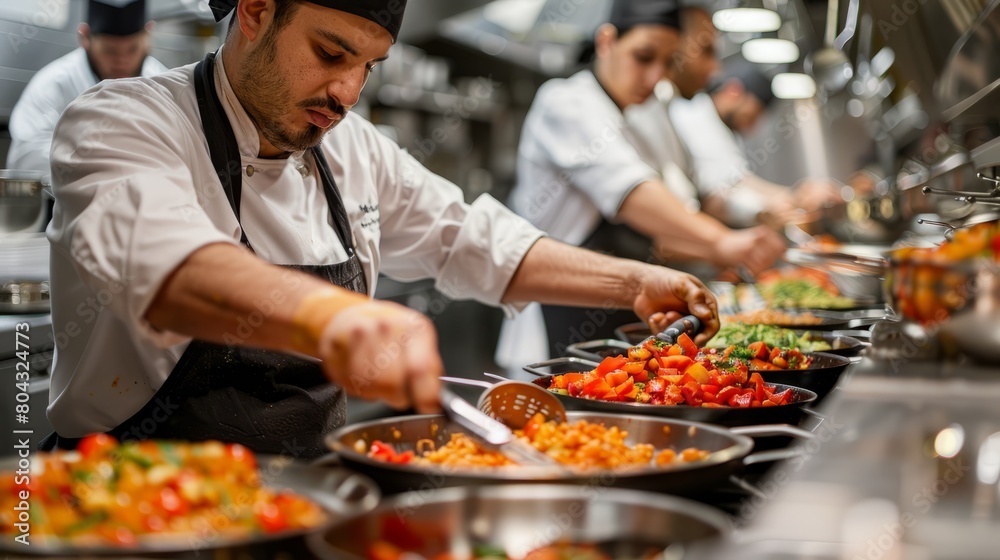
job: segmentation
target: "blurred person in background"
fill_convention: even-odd
[[[755,273],[771,266],[785,251],[784,241],[769,228],[734,230],[690,206],[670,190],[684,177],[675,164],[669,169],[651,166],[638,151],[636,139],[627,127],[622,112],[651,98],[655,87],[670,71],[680,40],[680,15],[677,0],[617,0],[613,5],[610,21],[596,30],[594,66],[566,79],[550,80],[539,89],[525,120],[518,149],[517,182],[511,194],[510,207],[554,238],[575,245],[634,260],[663,262],[653,256],[653,245],[669,249],[660,252],[672,267],[685,261],[702,261],[721,269],[744,267]],[[612,336],[615,327],[638,319],[629,312],[610,309],[584,309],[549,305],[531,307],[503,325],[496,358],[500,366],[513,367],[560,353],[569,343]]]
[[[87,0],[86,18],[77,28],[80,47],[47,65],[37,72],[29,82],[11,113],[9,129],[12,139],[6,168],[36,171],[46,177],[50,174],[49,152],[56,124],[66,107],[81,94],[103,80],[156,75],[167,69],[149,54],[152,23],[147,20],[145,0]]]
[[[708,9],[698,5],[689,5],[682,10],[683,35],[669,78],[657,86],[655,97],[627,111],[626,116],[630,129],[638,138],[637,145],[645,160],[655,167],[672,167],[678,162],[685,177],[669,183],[677,196],[686,200],[691,208],[699,208],[735,227],[748,227],[761,223],[777,227],[794,220],[803,212],[814,212],[843,201],[835,184],[825,179],[807,179],[792,187],[769,182],[753,173],[751,164],[734,133],[747,134],[753,130],[773,99],[769,79],[755,66],[745,62],[730,62],[721,78],[717,76],[721,68],[716,48],[717,32]],[[705,90],[713,80],[718,84],[709,94]]]

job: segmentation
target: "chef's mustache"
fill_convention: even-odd
[[[347,109],[334,99],[316,99],[311,99],[300,103],[300,107],[307,109],[314,108],[325,108],[341,118],[346,117]]]

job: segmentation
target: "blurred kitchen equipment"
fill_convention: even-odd
[[[564,422],[566,418],[566,409],[553,394],[530,383],[507,379],[496,375],[497,382],[492,382],[470,379],[443,376],[439,379],[450,383],[474,386],[486,389],[481,395],[477,403],[478,409],[511,429],[523,429],[536,413],[542,413],[546,421],[553,420]]]
[[[0,170],[0,235],[15,233],[38,232],[44,229],[46,214],[46,201],[41,180],[41,174],[33,171],[11,170]]]
[[[510,428],[482,412],[447,389],[441,388],[440,395],[442,408],[449,419],[459,425],[476,440],[484,445],[501,453],[512,461],[518,464],[548,467],[554,467],[559,470],[565,469],[558,462],[528,444],[516,439]]]
[[[50,300],[49,283],[45,281],[8,281],[0,283],[0,314],[26,314],[47,313],[50,309]]]
[[[839,0],[829,0],[827,16],[827,25],[825,37],[825,47],[810,53],[805,59],[804,68],[815,80],[820,89],[829,95],[843,91],[855,73],[850,60],[843,51],[845,44],[853,37],[857,22],[859,0],[850,0],[845,28],[841,34],[835,37],[838,20]]]
[[[614,558],[645,558],[649,549],[660,551],[655,557],[664,560],[685,559],[684,544],[717,537],[729,533],[729,521],[719,512],[705,505],[673,497],[659,496],[632,490],[596,489],[600,499],[595,499],[594,488],[540,485],[452,488],[407,493],[388,499],[372,512],[355,517],[309,539],[310,548],[321,559],[359,560],[372,557],[373,545],[380,542],[405,548],[404,559],[437,558],[444,553],[450,558],[474,558],[477,546],[486,546],[510,558],[523,558],[538,547],[565,542],[593,543]]]

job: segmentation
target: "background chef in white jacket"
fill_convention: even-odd
[[[12,111],[9,126],[12,141],[7,160],[7,168],[36,171],[47,177],[49,173],[49,156],[53,133],[58,119],[67,106],[83,92],[105,79],[155,75],[167,69],[149,54],[152,23],[147,21],[145,0],[87,0],[87,18],[77,26],[80,47],[45,66],[32,77]]]
[[[58,435],[49,436],[42,447],[71,446],[87,432],[108,432],[121,438],[217,439],[242,443],[257,451],[311,457],[324,453],[323,435],[345,422],[345,392],[427,412],[437,410],[442,364],[430,319],[404,306],[372,299],[379,271],[401,280],[433,278],[443,294],[509,307],[535,299],[563,304],[624,306],[662,328],[684,311],[703,317],[710,335],[718,326],[715,299],[696,278],[671,270],[594,254],[554,241],[487,195],[467,205],[459,188],[430,172],[364,120],[350,112],[372,68],[387,55],[402,22],[404,4],[396,0],[210,0],[218,20],[236,10],[223,48],[197,64],[174,69],[153,78],[104,82],[72,103],[58,125],[51,154],[56,208],[48,233],[52,246],[52,307],[57,342],[48,415]]]
[[[686,179],[676,160],[654,168],[643,158],[635,136],[627,128],[622,112],[651,98],[654,86],[667,75],[679,42],[679,14],[676,0],[617,0],[613,5],[610,22],[601,26],[595,34],[596,57],[592,67],[569,78],[550,80],[539,89],[523,125],[518,152],[517,182],[511,194],[510,207],[538,227],[564,242],[644,262],[664,256],[705,261],[722,268],[745,266],[755,272],[767,268],[785,251],[783,240],[768,228],[732,230],[708,215],[692,209],[671,190]],[[570,342],[613,336],[613,328],[636,319],[627,312],[616,312],[610,307],[586,309],[550,306],[541,309],[546,329],[541,331],[537,306],[503,325],[496,358],[506,368],[556,354]],[[654,255],[653,244],[663,249],[660,255]]]
[[[719,88],[709,97],[705,90],[720,68],[715,44],[718,34],[708,10],[696,4],[682,9],[683,36],[669,80],[657,85],[655,97],[630,109],[626,114],[630,129],[636,134],[644,157],[653,164],[680,159],[687,164],[683,168],[691,186],[677,193],[696,206],[736,227],[747,227],[763,222],[773,225],[783,225],[797,216],[799,211],[814,212],[829,204],[843,204],[838,188],[830,182],[820,179],[806,179],[794,188],[769,182],[753,173],[729,126],[738,127],[748,133],[762,113],[770,91],[770,83],[747,63],[733,63]]]

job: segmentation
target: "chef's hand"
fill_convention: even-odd
[[[841,187],[831,180],[811,179],[804,179],[794,190],[795,205],[806,212],[815,212],[829,206],[842,205],[844,201],[841,191]]]
[[[438,351],[437,335],[433,323],[425,316],[397,303],[382,301],[368,301],[344,308],[330,318],[318,339],[318,357],[323,360],[324,371],[331,380],[341,386],[350,394],[368,399],[380,399],[398,410],[414,406],[419,413],[440,413],[439,395],[440,383],[438,378],[443,372],[443,363]]]
[[[649,265],[640,278],[641,286],[632,308],[639,317],[646,317],[652,332],[660,332],[684,315],[691,314],[699,318],[703,325],[703,330],[695,339],[696,344],[703,345],[719,330],[718,305],[715,297],[701,281],[691,275],[660,266]]]
[[[782,237],[773,230],[765,226],[759,226],[752,229],[734,230],[729,234],[720,238],[717,243],[715,263],[724,267],[731,267],[735,268],[743,266],[755,275],[771,267],[778,259],[782,257],[786,249],[786,244]]]

